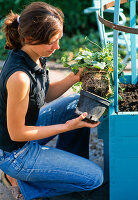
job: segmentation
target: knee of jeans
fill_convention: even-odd
[[[95,174],[92,178],[92,179],[87,182],[87,187],[86,185],[87,190],[92,190],[100,186],[101,184],[102,186],[103,180],[103,170],[99,167],[98,167],[95,172]]]
[[[103,171],[99,166],[99,169],[97,169],[97,173],[95,179],[95,188],[100,187],[98,186],[102,185],[103,181]]]

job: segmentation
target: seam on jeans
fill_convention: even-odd
[[[22,169],[23,167],[23,163],[20,162],[20,164],[16,164],[16,157],[11,164],[13,164],[14,167],[17,172],[16,176],[17,175],[18,175]],[[18,158],[17,157],[17,159],[18,159]]]
[[[37,153],[36,158],[34,164],[33,164],[31,169],[29,169],[30,171],[31,170],[27,177],[26,176],[26,181],[27,181],[29,176],[31,173],[33,169],[32,169],[34,166],[37,160],[40,150],[40,147]],[[27,172],[28,169],[26,169]],[[40,146],[39,143],[38,145]]]
[[[86,183],[92,180],[87,176],[79,173],[75,173],[72,171],[67,172],[65,169],[65,171],[62,170],[47,170],[33,169],[23,169],[26,171],[30,171],[26,179],[26,181],[28,181],[28,177],[29,177],[32,171],[37,171],[45,173],[52,173],[50,172],[63,173],[64,172],[64,175],[66,171],[66,175],[67,173],[70,174],[76,175],[82,177],[86,177],[84,178],[88,180]]]
[[[27,156],[25,156],[29,148],[27,147],[29,146],[25,147],[25,148],[20,151],[22,152],[19,151],[16,155],[14,151],[13,155],[14,153],[14,159],[13,163],[12,163],[17,171],[17,175],[16,173],[17,177],[18,175],[23,168],[25,162],[27,158],[26,158],[24,162],[19,161],[21,163],[18,164],[18,159],[23,159],[24,156],[24,158]],[[21,158],[18,157],[21,156]],[[19,153],[21,154],[18,154]]]

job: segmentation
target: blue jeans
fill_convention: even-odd
[[[87,159],[89,152],[89,138],[90,130],[87,128],[81,128],[83,129],[78,129],[61,134],[59,134],[56,146],[56,148],[46,146],[46,143],[52,139],[53,137],[48,138],[36,141],[27,142],[22,148],[9,153],[4,151],[0,150],[0,168],[7,174],[17,179],[21,191],[25,199],[26,200],[30,200],[36,198],[45,197],[49,197],[80,191],[92,190],[96,188],[102,184],[103,180],[103,171],[99,166],[92,162]],[[78,101],[79,95],[71,95],[71,96],[59,99],[49,104],[41,109],[38,120],[36,124],[38,126],[40,126],[64,123],[68,120],[76,117],[76,114],[74,112]]]

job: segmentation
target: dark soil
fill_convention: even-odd
[[[111,92],[110,87],[109,79],[106,74],[98,71],[90,71],[88,72],[87,72],[83,75],[81,79],[82,83],[82,89],[89,92],[93,93],[104,98],[108,96]]]
[[[135,86],[135,84],[120,84],[121,88],[125,89],[123,91],[123,93],[120,88],[119,90],[119,94],[121,95],[122,99],[123,100],[119,101],[119,111],[123,111],[121,112],[128,111],[138,111],[138,82]]]
[[[100,75],[99,71],[93,72],[95,71],[91,71],[84,73],[81,79],[82,83],[82,89],[89,92],[93,93],[104,98],[110,96],[111,92],[110,83],[109,79],[107,77],[106,78],[104,73],[102,73]],[[136,84],[125,84],[121,83],[120,85],[123,90],[119,89],[119,94],[122,98],[122,100],[119,100],[119,111],[123,112],[134,111],[138,111],[138,83]]]

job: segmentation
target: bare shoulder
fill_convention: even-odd
[[[14,91],[14,94],[18,94],[18,96],[23,95],[23,96],[27,94],[30,88],[30,80],[29,76],[24,72],[22,71],[18,71],[14,73],[9,77],[8,81],[7,79],[7,83],[6,85],[8,93],[10,94],[11,91],[13,93]]]
[[[30,84],[30,78],[29,77],[25,72],[21,71],[16,71],[18,72],[13,73],[9,78],[7,82],[7,85],[9,81],[11,85],[12,82],[14,85],[14,83],[17,84],[15,83],[22,84]]]

